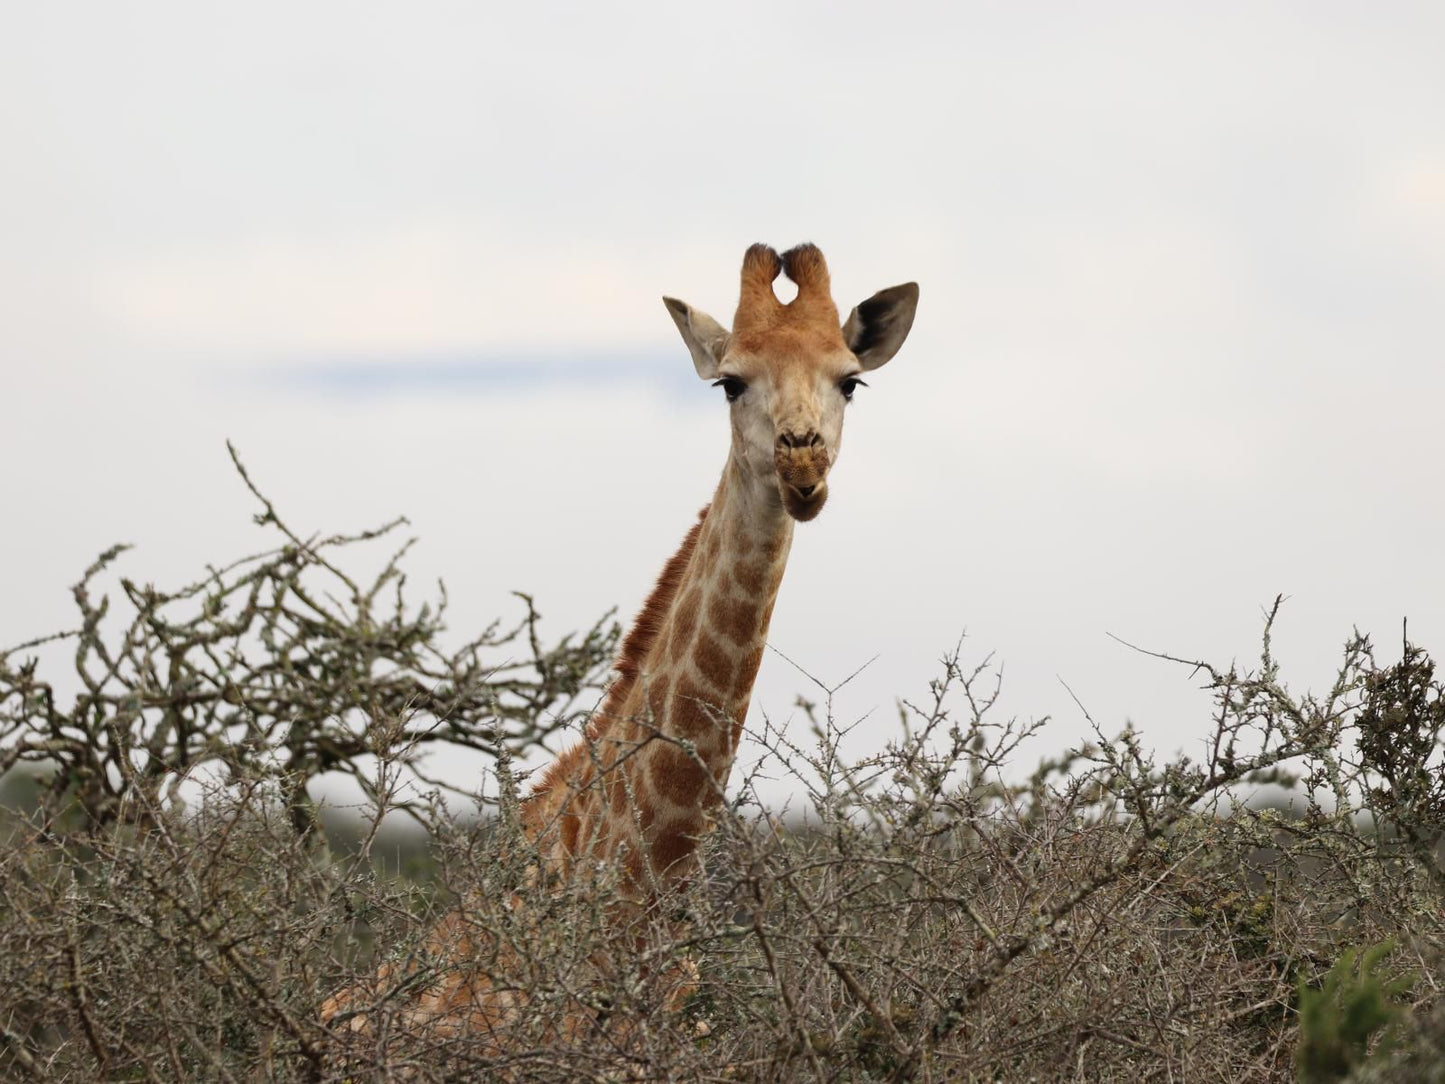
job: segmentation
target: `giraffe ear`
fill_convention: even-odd
[[[705,380],[713,379],[717,373],[719,364],[727,343],[728,331],[709,316],[676,299],[664,297],[664,302],[690,352],[699,377]]]
[[[917,283],[907,283],[881,290],[854,308],[841,329],[845,343],[858,359],[864,370],[873,370],[883,365],[900,349],[912,326],[919,296]]]

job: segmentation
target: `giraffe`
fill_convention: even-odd
[[[586,865],[607,867],[619,876],[623,897],[641,907],[658,886],[681,882],[695,869],[698,847],[724,792],[737,749],[796,524],[815,519],[828,498],[828,475],[838,456],[845,407],[867,373],[888,361],[901,347],[913,323],[918,296],[915,282],[887,288],[858,304],[842,322],[833,301],[827,265],[818,247],[804,243],[780,255],[766,244],[753,244],[743,256],[738,307],[730,330],[682,301],[663,298],[701,378],[722,389],[731,417],[731,445],[717,490],[662,572],[619,651],[613,680],[580,741],[554,759],[521,805],[522,831],[537,846],[543,872],[567,878]],[[414,1014],[457,1031],[493,1029],[517,1008],[517,996],[494,991],[464,965],[474,947],[454,914],[443,920],[430,941],[437,956],[460,963],[420,995]],[[322,1008],[326,1019],[364,999],[350,990]],[[797,296],[785,305],[773,291],[780,273],[797,285]],[[358,1014],[350,1027],[365,1026]]]

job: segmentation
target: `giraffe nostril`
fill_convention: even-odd
[[[784,447],[793,448],[816,447],[823,443],[821,435],[814,429],[802,434],[785,431],[778,436],[778,444]]]
[[[805,498],[810,497],[817,488],[815,485],[808,485],[795,487],[798,493]]]

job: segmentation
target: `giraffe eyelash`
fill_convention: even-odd
[[[713,382],[712,387],[723,387],[727,401],[732,402],[742,395],[747,386],[743,381],[736,377],[730,376],[724,376]]]

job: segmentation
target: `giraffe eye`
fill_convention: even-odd
[[[732,402],[742,395],[746,388],[746,384],[738,378],[730,376],[725,376],[714,382],[712,386],[717,387],[722,387],[727,401]]]
[[[867,386],[865,382],[856,377],[847,377],[840,382],[839,389],[847,401],[851,401],[855,391],[858,386]]]

